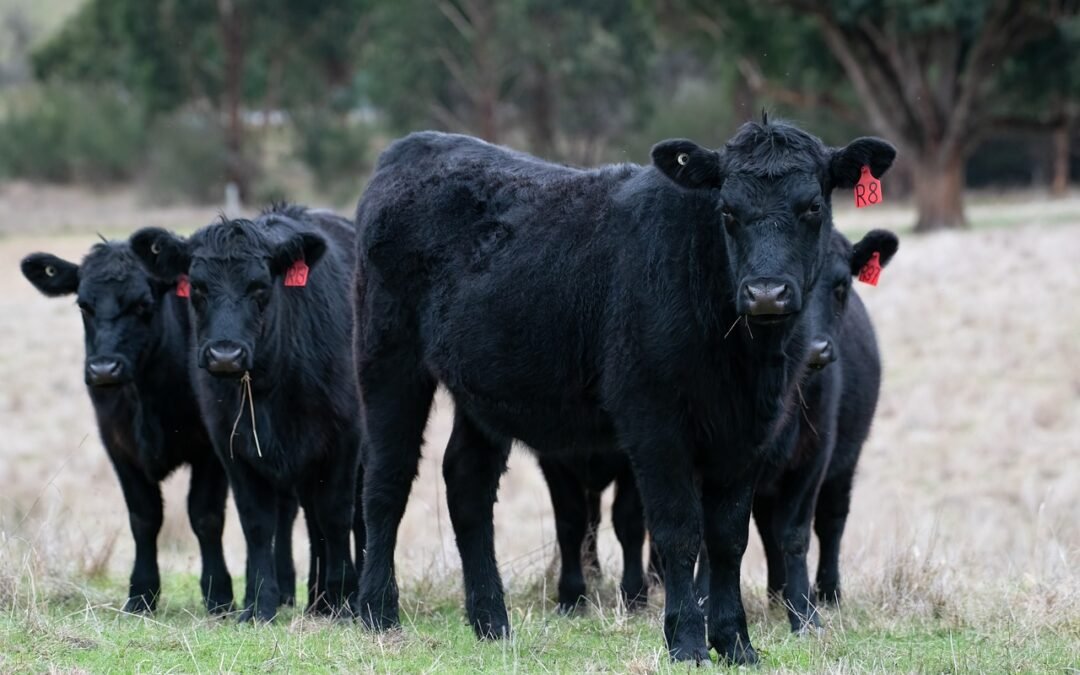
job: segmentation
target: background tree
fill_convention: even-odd
[[[895,0],[888,2],[865,2],[861,0],[776,0],[780,4],[814,19],[825,44],[841,65],[875,128],[896,143],[912,164],[917,215],[916,232],[962,226],[966,223],[963,206],[964,168],[966,159],[996,121],[992,112],[1005,94],[1001,65],[1036,40],[1053,34],[1059,21],[1077,12],[1076,3],[1065,0]]]

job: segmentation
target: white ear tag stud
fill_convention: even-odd
[[[689,154],[684,152],[678,154],[676,159],[678,164],[682,166],[688,165],[689,161]]]
[[[159,242],[156,241],[151,244],[151,252],[156,255],[160,254],[161,248]]]
[[[49,265],[45,267],[45,274],[49,277],[55,277],[57,273],[57,269],[53,265]]]

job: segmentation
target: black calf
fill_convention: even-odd
[[[791,402],[789,396],[810,336],[801,309],[827,255],[832,228],[830,201],[834,187],[853,187],[865,165],[878,177],[888,168],[896,152],[879,139],[859,139],[843,148],[827,148],[816,138],[787,124],[747,124],[718,152],[684,140],[663,141],[653,149],[653,166],[614,165],[586,171],[557,166],[467,137],[433,133],[412,134],[384,152],[357,210],[356,354],[368,446],[366,473],[367,556],[360,589],[360,612],[369,626],[386,627],[399,621],[393,562],[397,530],[417,468],[422,434],[437,382],[446,386],[455,400],[455,426],[444,463],[448,504],[463,564],[467,613],[478,637],[500,636],[509,630],[492,537],[492,507],[511,442],[518,438],[542,457],[616,448],[628,454],[657,548],[665,562],[665,639],[674,659],[708,659],[705,620],[693,588],[693,567],[704,537],[712,565],[707,641],[727,661],[754,662],[739,590],[739,568],[747,536],[754,485]]]
[[[851,483],[860,450],[869,433],[880,386],[880,359],[870,318],[850,281],[876,252],[883,267],[897,251],[898,241],[891,232],[874,230],[853,247],[841,234],[834,234],[832,252],[815,289],[812,308],[816,338],[812,344],[810,366],[822,372],[809,371],[800,385],[800,414],[793,419],[785,435],[787,447],[779,453],[785,459],[781,467],[771,471],[759,482],[752,511],[763,542],[768,562],[769,595],[784,601],[793,631],[820,625],[808,576],[806,559],[812,521],[817,529],[822,552],[818,575],[818,595],[824,599],[839,600],[838,569],[839,544],[848,511]]]
[[[127,242],[106,242],[93,246],[80,265],[41,252],[30,255],[21,262],[22,274],[47,297],[76,294],[84,325],[85,359],[84,377],[94,409],[103,443],[120,482],[127,508],[136,551],[124,612],[154,611],[160,594],[160,576],[157,559],[157,537],[164,519],[160,482],[177,467],[187,463],[192,469],[188,502],[189,519],[200,546],[203,566],[199,583],[207,609],[214,614],[230,609],[234,596],[221,545],[227,484],[224,472],[216,457],[195,402],[188,366],[188,329],[187,300],[177,296],[175,286],[154,280],[143,271]],[[290,550],[283,547],[281,571],[286,581],[293,572]],[[293,522],[290,518],[280,529],[286,538]]]
[[[270,620],[275,616],[278,596],[277,562],[270,546],[283,503],[296,495],[305,513],[312,551],[308,605],[311,612],[350,613],[358,578],[348,542],[352,529],[363,539],[362,520],[354,516],[359,465],[358,405],[351,346],[352,312],[350,301],[354,229],[345,218],[286,204],[265,211],[254,220],[223,220],[203,228],[186,240],[154,227],[133,234],[132,248],[153,274],[172,283],[186,275],[191,287],[192,342],[198,367],[193,370],[196,394],[215,449],[229,475],[248,548],[247,585],[242,620]]]

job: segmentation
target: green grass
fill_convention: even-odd
[[[663,651],[658,607],[629,616],[612,606],[586,610],[581,617],[567,618],[551,612],[539,589],[525,591],[510,599],[514,638],[499,642],[477,642],[465,621],[452,585],[403,589],[403,629],[379,635],[366,632],[357,625],[305,618],[299,610],[288,609],[270,626],[237,625],[233,620],[207,618],[200,607],[196,579],[179,575],[166,577],[163,605],[152,619],[125,615],[115,609],[124,589],[117,582],[70,583],[45,592],[22,582],[0,617],[0,671],[181,672],[354,671],[369,672],[684,672],[687,666],[670,663]],[[1007,619],[982,625],[966,625],[955,618],[895,617],[885,608],[858,607],[829,615],[829,628],[820,636],[791,636],[781,612],[750,601],[752,637],[762,657],[762,671],[1009,672],[1070,672],[1080,666],[1080,623],[1073,619],[1036,625]],[[434,604],[419,604],[418,598],[435,596]]]

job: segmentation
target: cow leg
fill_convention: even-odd
[[[325,566],[325,585],[327,602],[334,616],[352,615],[358,589],[358,581],[351,553],[351,538],[354,522],[354,504],[356,492],[356,472],[355,467],[356,439],[346,439],[337,455],[339,461],[325,465],[316,472],[318,476],[307,489],[309,501],[322,534]]]
[[[306,612],[313,615],[328,616],[333,614],[327,598],[326,577],[325,540],[317,518],[313,509],[310,504],[305,504],[304,511],[305,522],[309,537],[309,570],[307,586],[308,596]]]
[[[298,502],[294,495],[282,494],[278,502],[277,523],[274,539],[274,553],[280,597],[280,605],[285,606],[291,606],[295,604],[296,587],[296,573],[292,548],[293,527],[298,513]]]
[[[163,522],[162,498],[159,484],[150,480],[136,464],[122,460],[115,460],[114,467],[119,479],[129,514],[129,523],[135,543],[135,559],[130,579],[128,598],[122,610],[131,613],[154,612],[160,591],[160,576],[157,560],[157,538]]]
[[[707,548],[703,542],[697,561],[697,568],[694,581],[695,593],[702,607],[707,613],[707,606],[711,581],[711,570]]]
[[[785,582],[785,564],[774,522],[774,515],[776,508],[775,498],[771,496],[759,495],[754,496],[753,509],[754,520],[762,541],[767,563],[767,589],[769,600],[778,602],[782,601]]]
[[[635,476],[655,545],[663,561],[665,590],[664,633],[670,656],[675,660],[700,662],[710,660],[706,643],[704,617],[693,590],[693,572],[702,537],[702,519],[701,504],[693,478],[693,468],[684,447],[677,443],[654,443],[647,447],[631,448],[631,458]],[[630,430],[632,438],[639,435]]]
[[[574,473],[561,460],[540,458],[539,463],[551,497],[561,561],[558,585],[558,612],[571,613],[586,598],[586,584],[582,565],[583,553],[583,542],[587,536],[587,500],[585,487]]]
[[[356,488],[353,519],[353,532],[355,552],[354,557],[354,564],[358,575],[362,574],[364,565],[366,538],[366,529],[364,517],[363,500],[364,469],[363,464],[359,464],[357,469]]]
[[[222,541],[225,507],[228,490],[228,479],[219,461],[212,457],[193,463],[188,498],[188,510],[189,520],[199,544],[202,561],[200,587],[206,608],[210,613],[215,614],[231,611],[233,603],[232,580],[225,563]]]
[[[704,510],[705,538],[711,571],[708,604],[708,621],[709,643],[724,661],[740,664],[757,663],[757,655],[750,642],[740,588],[740,567],[747,543],[754,484],[753,477],[723,485],[707,478],[702,484],[702,502]],[[705,471],[706,477],[713,472]]]
[[[795,470],[786,472],[781,481],[781,488],[776,498],[775,510],[773,514],[773,529],[778,537],[784,565],[784,578],[783,597],[793,632],[801,632],[807,629],[821,626],[810,585],[806,555],[809,547],[812,519],[829,452],[818,452],[811,462],[802,465]]]
[[[366,529],[366,549],[358,603],[362,620],[371,629],[386,629],[399,624],[398,590],[394,573],[394,554],[399,525],[404,513],[410,489],[417,472],[423,434],[436,384],[427,374],[418,372],[408,360],[381,355],[358,367],[364,403],[365,436],[363,506]],[[370,353],[371,347],[363,345],[357,348]]]
[[[602,573],[598,551],[598,534],[602,518],[601,507],[602,492],[592,490],[585,487],[586,501],[587,523],[584,541],[581,550],[582,567],[585,575],[594,579],[601,579]]]
[[[499,479],[505,468],[510,449],[509,441],[495,442],[488,438],[458,409],[455,413],[454,425],[443,462],[448,508],[462,561],[466,600],[466,612],[478,638],[493,639],[508,636],[510,631],[502,584],[494,551],[493,505],[496,499]],[[580,540],[576,550],[580,559]]]
[[[814,523],[814,528],[819,540],[820,554],[816,584],[816,595],[822,603],[839,605],[841,600],[839,564],[840,546],[849,510],[854,473],[853,469],[830,479],[823,484],[818,498]]]
[[[645,533],[644,515],[640,495],[631,469],[628,464],[619,473],[616,479],[616,493],[613,505],[613,526],[623,552],[623,572],[620,589],[627,607],[632,610],[641,608],[648,602],[648,587],[645,577],[642,558]]]
[[[238,512],[247,547],[247,558],[244,609],[239,616],[239,622],[258,621],[271,621],[275,617],[280,599],[273,549],[273,541],[277,523],[279,494],[275,487],[241,461],[230,461],[228,465],[230,479]]]

